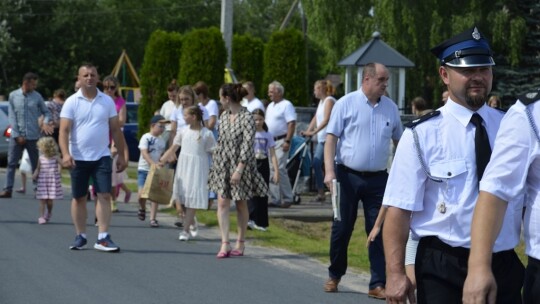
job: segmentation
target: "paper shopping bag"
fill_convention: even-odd
[[[141,194],[141,198],[145,198],[153,202],[160,204],[169,204],[172,194],[173,184],[174,180],[174,170],[166,167],[159,167],[155,165],[152,165],[146,180]]]

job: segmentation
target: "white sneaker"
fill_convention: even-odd
[[[188,241],[190,237],[190,236],[187,232],[183,231],[181,233],[180,231],[179,240],[182,241]]]
[[[191,237],[195,238],[198,234],[198,222],[196,217],[194,217],[194,224],[189,226],[190,229],[189,229]]]
[[[259,226],[255,224],[254,227],[254,229],[265,232],[266,231],[268,230],[264,227],[260,226]]]
[[[250,220],[249,220],[247,224],[247,228],[250,230],[256,229],[255,228],[256,225],[254,221]]]

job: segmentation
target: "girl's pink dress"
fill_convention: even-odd
[[[39,158],[40,165],[40,169],[37,181],[36,199],[63,199],[63,191],[62,189],[60,172],[58,166],[58,162],[56,158],[47,158],[41,155]]]

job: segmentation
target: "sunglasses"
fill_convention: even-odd
[[[104,86],[104,89],[107,90],[109,89],[114,90],[116,89],[116,86],[112,85],[113,86]]]

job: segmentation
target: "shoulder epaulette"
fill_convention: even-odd
[[[405,123],[405,127],[410,128],[412,128],[418,125],[419,124],[424,122],[430,119],[439,115],[440,115],[440,111],[436,110],[421,116],[406,124]]]
[[[518,98],[524,105],[528,105],[540,100],[540,92],[538,91],[534,92],[533,92],[518,96]]]
[[[506,113],[507,111],[507,109],[504,109],[497,107],[492,108],[498,110],[501,112]]]

